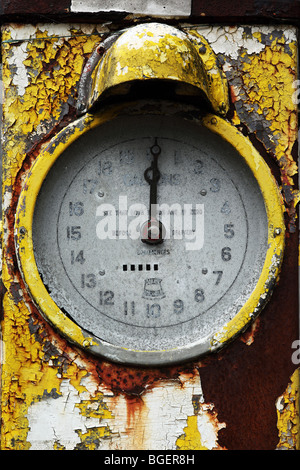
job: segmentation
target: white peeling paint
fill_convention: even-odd
[[[69,382],[69,380],[63,380],[61,386],[60,392],[62,395],[57,398],[47,397],[38,402],[31,405],[28,411],[29,432],[26,440],[31,444],[30,450],[52,450],[56,442],[64,446],[66,450],[73,450],[76,445],[80,443],[80,439],[75,430],[79,430],[86,432],[87,427],[99,426],[99,419],[95,418],[86,418],[81,415],[80,410],[76,405],[80,403],[81,399],[77,391]]]
[[[13,48],[12,54],[7,61],[9,65],[15,67],[15,72],[11,83],[17,87],[18,93],[19,96],[23,96],[27,87],[29,83],[26,68],[23,62],[27,59],[27,45],[23,43],[22,44]]]
[[[211,413],[213,406],[205,404],[200,381],[200,376],[194,377],[182,376],[179,381],[165,381],[147,391],[140,397],[126,397],[121,394],[116,396],[104,386],[102,390],[96,389],[103,393],[103,401],[113,417],[105,419],[87,417],[81,414],[79,405],[82,400],[87,400],[91,397],[90,392],[96,393],[95,383],[83,379],[82,384],[91,389],[79,395],[77,390],[70,384],[69,380],[62,381],[60,390],[61,396],[55,398],[48,396],[30,406],[27,415],[29,426],[27,440],[31,445],[30,450],[52,450],[56,442],[67,450],[72,450],[80,443],[79,432],[86,433],[89,428],[108,427],[110,436],[102,439],[98,450],[176,450],[176,443],[178,438],[184,435],[188,417],[196,415],[193,404],[193,396],[197,396],[199,400],[199,410],[197,418],[198,427],[201,437],[201,444],[210,449],[218,448],[217,437],[217,431],[225,425],[220,424],[218,430],[211,420]],[[98,406],[96,402],[91,402],[90,409]]]
[[[65,25],[61,24],[53,24],[47,23],[45,24],[38,24],[38,29],[43,32],[47,32],[49,36],[53,36],[64,37],[69,35],[67,34],[72,34],[70,30],[75,30],[80,31],[84,34],[89,35],[96,31],[101,32],[108,32],[109,30],[107,27],[100,24],[99,25],[89,24],[73,24],[69,26],[70,31],[66,31]]]
[[[72,0],[71,5],[71,12],[112,12],[110,11],[124,12],[140,14],[147,14],[161,16],[180,16],[185,17],[191,15],[191,0],[138,0],[134,1],[128,0]]]
[[[12,199],[12,193],[9,191],[5,191],[3,197],[2,202],[3,204],[2,209],[3,207],[3,212],[7,210],[10,206]]]
[[[197,396],[200,403],[200,410],[197,417],[198,429],[201,436],[201,443],[209,449],[218,448],[218,438],[216,428],[210,420],[212,406],[204,403],[199,374],[194,377],[180,377],[180,381],[169,381],[161,382],[158,386],[146,391],[138,401],[130,407],[126,398],[122,395],[105,398],[106,405],[116,419],[103,420],[101,425],[108,424],[113,438],[104,440],[101,444],[101,450],[107,450],[120,449],[133,450],[137,449],[142,450],[176,450],[178,438],[184,434],[184,429],[187,425],[188,416],[194,416],[195,412],[193,404],[193,397]],[[220,424],[219,429],[225,426]]]
[[[7,41],[29,41],[40,40],[39,33],[47,33],[47,37],[62,38],[67,38],[74,34],[73,30],[78,31],[84,34],[89,35],[93,34],[96,31],[101,34],[102,33],[107,33],[110,31],[107,25],[95,24],[80,24],[74,23],[66,25],[58,23],[59,24],[51,23],[40,23],[34,26],[28,24],[20,26],[13,23],[5,26],[5,30],[9,31],[10,35],[10,39]]]
[[[214,408],[212,404],[203,404],[200,408],[199,413],[197,417],[197,424],[198,428],[201,438],[201,444],[205,447],[210,450],[219,449],[218,438],[218,431],[221,429],[226,427],[225,423],[215,423],[215,427],[211,420],[211,413]]]
[[[126,75],[128,72],[128,66],[122,67],[121,66],[119,62],[118,61],[116,68],[117,75]]]
[[[192,399],[193,394],[202,394],[199,379],[191,382],[187,382],[183,387],[177,382],[165,382],[145,393],[142,397],[141,408],[135,407],[136,411],[132,416],[128,416],[128,407],[127,400],[122,395],[113,398],[107,402],[108,407],[112,412],[115,417],[113,424],[110,419],[107,422],[114,436],[112,440],[103,442],[102,449],[109,450],[118,448],[121,449],[133,450],[137,448],[140,450],[146,449],[157,450],[175,450],[178,437],[182,435],[187,424],[187,417],[194,414]]]
[[[275,28],[274,26],[251,26],[251,35],[246,35],[243,26],[233,27],[227,26],[223,27],[201,26],[194,28],[207,39],[216,54],[223,54],[228,56],[232,59],[237,60],[242,50],[243,50],[250,55],[255,53],[259,54],[265,47],[265,45],[259,38],[260,34],[267,35],[271,38]],[[292,27],[284,26],[282,29],[286,44],[287,43],[296,40],[296,30]]]
[[[14,23],[10,24],[5,27],[10,31],[10,36],[11,40],[21,41],[21,40],[34,38],[36,37],[37,27],[29,24],[23,25],[20,28],[20,25],[16,25]]]
[[[246,50],[249,54],[258,53],[264,49],[265,45],[260,42],[252,36],[249,38],[244,37],[244,29],[241,27],[201,27],[196,30],[206,38],[216,54],[223,54],[228,56],[232,59],[237,59],[242,48]]]

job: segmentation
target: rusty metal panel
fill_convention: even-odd
[[[112,30],[121,29],[124,24],[54,24],[22,25],[13,23],[2,26],[3,82],[4,91],[3,116],[3,152],[2,307],[2,376],[1,405],[2,410],[1,449],[92,449],[106,450],[127,449],[178,450],[299,449],[299,356],[293,356],[293,346],[299,337],[298,268],[298,230],[297,207],[299,196],[297,181],[297,102],[292,99],[297,91],[297,30],[289,26],[201,26],[185,22],[178,27],[202,34],[214,50],[227,78],[232,102],[226,118],[250,139],[269,165],[281,189],[284,200],[287,232],[285,256],[279,281],[272,298],[262,314],[246,332],[223,351],[200,361],[170,367],[150,368],[121,366],[95,358],[71,345],[45,321],[31,301],[18,268],[14,244],[14,217],[21,189],[25,179],[40,151],[57,132],[75,119],[78,86],[83,67],[94,49]],[[7,14],[12,3],[7,1],[4,5]]]
[[[38,5],[26,0],[24,2],[16,0],[2,0],[0,10],[1,15],[5,16],[14,15],[16,18],[16,15],[24,16],[33,14],[46,15],[55,13],[57,15],[61,14],[65,14],[69,12],[70,0],[63,0],[60,2],[48,2],[44,0],[40,1]]]
[[[241,2],[234,0],[229,3],[223,2],[219,0],[213,0],[205,4],[205,6],[201,0],[193,0],[192,11],[192,15],[200,16],[201,14],[211,18],[222,18],[227,20],[230,16],[237,20],[237,19],[245,21],[259,19],[259,21],[270,20],[274,21],[284,19],[294,19],[299,18],[300,10],[299,2],[296,0],[291,1],[279,0],[248,0]]]

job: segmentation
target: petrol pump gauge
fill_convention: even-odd
[[[19,260],[26,284],[42,314],[69,339],[96,354],[119,362],[139,364],[162,364],[182,361],[198,357],[222,346],[242,331],[261,309],[267,300],[279,270],[283,245],[284,229],[279,193],[267,166],[248,141],[224,120],[212,115],[202,118],[196,108],[169,104],[167,113],[161,104],[153,103],[152,111],[145,112],[142,105],[121,106],[117,112],[103,111],[94,116],[85,117],[57,136],[35,163],[26,184],[26,193],[20,201],[17,217],[16,238]]]

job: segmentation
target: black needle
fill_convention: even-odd
[[[155,139],[155,143],[150,149],[153,159],[150,167],[145,170],[144,175],[145,180],[149,183],[150,187],[149,219],[143,226],[141,232],[142,236],[141,238],[143,242],[150,244],[158,244],[163,242],[163,233],[164,229],[163,225],[157,218],[157,185],[160,178],[160,173],[158,167],[158,158],[161,152],[161,148],[157,143],[157,139]]]
[[[145,179],[150,185],[150,205],[149,209],[150,219],[153,217],[156,218],[157,198],[157,184],[160,178],[160,173],[158,169],[158,165],[157,161],[159,156],[161,152],[161,149],[157,143],[157,138],[155,143],[150,149],[153,159],[150,167],[145,170],[144,175]],[[152,172],[152,177],[149,176]]]

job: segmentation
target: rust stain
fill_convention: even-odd
[[[147,418],[148,411],[141,397],[134,397],[126,396],[127,419],[126,426],[126,434],[133,435],[134,443],[136,449],[143,449],[144,445],[145,431],[140,432],[136,432],[140,425],[146,422]]]
[[[173,380],[179,382],[181,384],[179,377],[183,372],[188,375],[189,371],[193,376],[195,372],[194,364],[183,365],[163,368],[150,368],[128,367],[106,362],[96,362],[96,370],[99,377],[115,394],[124,393],[129,396],[140,396],[151,387],[155,386],[159,381],[168,380]]]
[[[226,428],[219,430],[219,442],[220,446],[236,450],[274,450],[278,442],[277,419],[275,403],[278,398],[284,391],[289,380],[295,369],[295,365],[291,362],[291,345],[298,335],[298,307],[297,288],[298,266],[294,264],[298,254],[298,239],[296,234],[289,234],[281,274],[281,279],[273,294],[272,301],[265,308],[259,319],[259,328],[255,330],[255,338],[250,347],[243,341],[235,341],[216,356],[211,356],[201,363],[200,373],[203,395],[214,404],[220,421],[226,423]],[[246,333],[252,338],[252,331]],[[286,308],[288,301],[288,313]]]
[[[255,335],[258,331],[260,326],[260,318],[258,317],[251,325],[245,333],[241,335],[240,340],[242,341],[249,346],[254,342]]]

